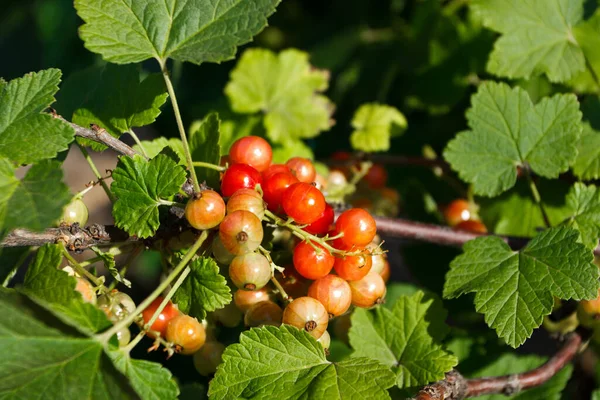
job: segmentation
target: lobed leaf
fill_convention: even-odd
[[[598,240],[600,237],[600,192],[595,185],[586,186],[581,183],[576,183],[571,189],[567,197],[567,203],[570,207],[573,213],[568,224],[578,230],[581,236],[581,241],[589,248],[593,250],[598,246]]]
[[[441,302],[419,291],[411,296],[400,296],[391,310],[380,306],[372,312],[362,309],[356,309],[351,318],[352,322],[349,334],[350,343],[354,351],[353,356],[372,358],[390,367],[396,376],[396,385],[401,389],[418,387],[443,378],[458,362],[455,356],[445,351],[439,343],[448,332],[444,322],[448,313],[441,307]]]
[[[0,157],[4,157],[16,164],[30,164],[45,159],[54,158],[59,152],[67,150],[74,137],[74,130],[69,124],[42,112],[54,102],[61,76],[61,71],[57,69],[49,69],[38,72],[33,72],[4,84],[0,86]]]
[[[280,0],[223,0],[216,2],[208,0],[169,0],[158,2],[149,2],[145,0],[76,0],[75,4],[78,14],[86,23],[80,28],[80,35],[89,50],[102,55],[105,60],[120,64],[140,62],[154,57],[162,64],[169,58],[200,64],[204,62],[219,62],[233,59],[237,46],[248,42],[267,25],[267,17],[273,13]]]
[[[367,358],[353,358],[337,363],[327,361],[323,349],[319,343],[307,333],[290,326],[284,325],[280,327],[267,326],[260,328],[253,328],[240,334],[240,343],[229,346],[223,354],[223,361],[209,387],[209,398],[214,399],[245,398],[278,399],[317,398],[340,399],[368,398],[373,399],[390,399],[387,389],[394,384],[394,376],[387,367]]]
[[[590,180],[600,178],[600,133],[592,128],[592,126],[586,121],[583,125],[583,129],[581,137],[577,147],[578,154],[573,165],[573,173],[579,178],[583,180]]]
[[[116,226],[125,230],[130,234],[143,238],[153,235],[159,227],[159,213],[158,208],[161,204],[160,200],[170,197],[177,193],[186,179],[185,170],[166,155],[160,154],[148,162],[138,155],[133,158],[121,157],[116,169],[112,172],[113,182],[111,188],[118,199],[113,208],[113,214]]]
[[[486,82],[480,86],[478,92],[472,97],[472,107],[467,113],[467,119],[471,130],[459,133],[456,138],[449,142],[444,152],[444,157],[459,174],[462,179],[473,184],[475,194],[491,197],[498,195],[514,186],[517,176],[517,167],[523,167],[527,164],[539,175],[549,178],[556,178],[561,173],[567,171],[577,156],[577,144],[582,130],[579,104],[575,95],[561,94],[542,99],[535,107],[526,92],[519,87],[511,88],[504,83]]]
[[[202,120],[197,128],[190,133],[189,140],[190,151],[193,161],[205,162],[217,165],[220,163],[220,121],[217,113],[211,113]],[[205,181],[208,186],[215,188],[219,186],[220,182],[220,175],[219,171],[213,169],[201,167],[195,167],[195,171],[199,182]]]
[[[206,311],[210,312],[222,308],[231,302],[232,298],[226,279],[219,272],[219,268],[213,258],[202,257],[194,260],[189,265],[191,272],[173,296],[173,302],[177,304],[180,310],[184,313],[188,314],[201,320],[206,317]]]
[[[497,237],[483,237],[467,242],[464,246],[464,253],[453,260],[450,265],[450,270],[447,274],[444,289],[444,298],[454,298],[464,294],[474,292],[476,310],[484,314],[486,323],[496,330],[497,334],[513,347],[521,345],[542,322],[544,316],[551,313],[554,302],[553,296],[563,299],[591,299],[596,297],[600,286],[598,280],[599,274],[598,269],[593,263],[593,253],[578,241],[580,235],[575,229],[568,227],[557,227],[541,232],[522,250],[518,252],[512,251],[507,244]]]
[[[366,152],[387,151],[390,147],[390,138],[401,135],[407,129],[407,121],[403,114],[394,107],[386,105],[374,103],[362,104],[355,113],[351,123],[354,130],[349,138],[353,149]]]
[[[328,88],[329,72],[312,68],[308,61],[308,54],[294,49],[285,50],[278,54],[265,49],[251,49],[244,52],[231,74],[231,80],[224,89],[233,110],[239,113],[250,113],[265,112],[264,123],[268,138],[274,142],[283,144],[287,142],[317,136],[321,131],[329,129],[333,124],[331,117],[333,105],[328,98],[320,94]]]

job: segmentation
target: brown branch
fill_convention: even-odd
[[[94,224],[88,227],[82,228],[77,224],[74,225],[48,229],[42,232],[34,232],[24,229],[17,229],[8,234],[0,243],[0,247],[8,247],[41,246],[47,243],[63,243],[68,250],[73,251],[82,251],[93,246],[100,246],[128,240],[134,241],[136,238],[129,238],[126,233],[112,226],[103,226],[98,224]]]
[[[53,113],[54,117],[64,121],[73,127],[76,136],[86,138],[105,145],[117,152],[123,155],[131,157],[138,154],[135,150],[125,143],[109,134],[106,130],[94,124],[93,124],[91,128],[85,128],[66,120],[61,116]]]
[[[443,245],[461,247],[466,242],[482,236],[495,236],[500,238],[510,246],[514,250],[518,250],[523,248],[528,243],[530,239],[525,237],[505,236],[477,233],[466,231],[456,231],[448,227],[437,225],[420,223],[398,218],[375,217],[378,233],[397,238],[410,239]],[[594,251],[595,255],[600,255],[600,245]]]
[[[544,364],[537,368],[523,373],[494,377],[467,379],[455,370],[447,373],[445,379],[425,387],[419,391],[414,400],[458,400],[490,394],[512,395],[528,389],[542,385],[554,376],[573,359],[583,341],[580,333],[574,332],[567,335],[562,348]]]

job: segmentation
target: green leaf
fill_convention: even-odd
[[[499,376],[516,374],[528,371],[536,368],[542,365],[546,360],[544,357],[533,355],[519,355],[508,353],[499,357],[493,362],[475,373],[473,377],[480,377]],[[573,366],[568,364],[544,384],[535,388],[523,391],[509,398],[516,400],[536,400],[540,399],[549,400],[560,400],[562,392],[566,386],[573,370]],[[507,397],[503,395],[488,395],[479,397],[483,400],[505,400]]]
[[[140,141],[145,151],[147,156],[151,159],[156,157],[164,148],[169,147],[178,155],[179,159],[179,165],[186,166],[185,155],[181,139],[177,138],[170,138],[160,137],[151,141]],[[142,155],[142,148],[137,144],[132,148]]]
[[[154,57],[163,64],[168,58],[200,64],[204,62],[219,62],[233,59],[237,46],[248,42],[267,25],[267,17],[273,13],[280,0],[225,0],[214,2],[203,0],[169,0],[149,3],[145,0],[132,0],[125,2],[118,0],[76,0],[75,4],[78,14],[86,23],[80,28],[80,35],[89,51],[101,54],[107,61],[120,64],[140,62]]]
[[[444,152],[444,157],[466,182],[472,183],[476,194],[491,197],[499,194],[514,186],[517,176],[517,167],[527,164],[539,175],[549,178],[556,178],[562,172],[566,172],[577,156],[577,144],[582,130],[579,104],[575,96],[562,94],[543,99],[534,106],[526,92],[518,87],[512,89],[504,83],[486,82],[480,86],[477,93],[472,99],[472,107],[466,114],[471,130],[459,133],[456,138],[449,142]]]
[[[573,211],[573,214],[568,224],[578,230],[581,235],[581,241],[589,248],[593,250],[598,246],[598,240],[600,237],[600,192],[595,185],[586,186],[581,183],[576,183],[571,189],[567,197],[567,202]]]
[[[583,124],[583,129],[581,137],[577,147],[578,152],[577,157],[573,165],[573,173],[579,178],[583,180],[590,180],[600,178],[600,133],[592,128],[588,121]]]
[[[418,292],[411,296],[402,296],[396,302],[392,310],[380,306],[372,312],[362,309],[356,309],[351,318],[352,322],[349,334],[350,343],[355,351],[353,356],[372,358],[392,368],[396,376],[396,384],[400,389],[421,386],[443,378],[458,362],[454,356],[444,350],[439,343],[447,332],[444,322],[447,314],[440,302],[435,306],[433,298],[425,298],[424,292]]]
[[[117,282],[121,283],[127,287],[131,289],[131,282],[127,279],[122,277],[119,271],[116,267],[115,257],[112,253],[104,252],[96,246],[92,246],[91,249],[102,261],[105,267],[111,275]]]
[[[331,114],[333,110],[333,105],[328,98],[320,94],[328,88],[329,72],[312,68],[308,61],[308,54],[294,49],[285,50],[278,55],[266,49],[251,49],[245,51],[231,74],[231,79],[225,89],[233,110],[239,113],[265,112],[264,124],[269,138],[276,143],[314,137],[324,130],[328,130],[332,125]]]
[[[33,72],[0,86],[0,157],[5,157],[17,164],[28,164],[44,159],[53,158],[60,152],[68,149],[68,145],[73,141],[74,129],[67,123],[42,112],[54,102],[61,76],[60,69],[47,69],[37,73]]]
[[[27,270],[23,286],[23,292],[37,302],[43,301],[43,305],[55,310],[64,321],[75,327],[83,333],[92,335],[112,325],[104,313],[93,305],[84,302],[81,294],[75,290],[76,284],[76,279],[58,268],[63,260],[61,245],[46,244],[39,249],[34,260]]]
[[[325,399],[348,399],[355,398],[390,399],[386,389],[393,385],[394,377],[388,368],[372,360],[361,358],[350,359],[339,363],[332,363],[327,360],[320,344],[306,332],[286,325],[280,327],[267,326],[260,328],[253,328],[240,334],[240,343],[228,346],[223,355],[223,361],[209,387],[209,398],[214,399],[247,398],[276,399],[321,398]]]
[[[598,84],[595,78],[600,72],[600,11],[597,10],[589,19],[580,23],[573,28],[573,34],[584,55],[589,67],[572,79],[569,84],[579,91],[589,93],[595,93],[598,89]]]
[[[526,180],[519,180],[514,188],[495,198],[481,198],[476,201],[480,206],[479,214],[486,226],[495,234],[528,237],[533,237],[539,232],[540,228],[545,228],[545,222],[541,213],[540,207],[533,199],[530,188]],[[552,226],[558,225],[572,215],[572,209],[566,205],[566,196],[570,186],[563,181],[553,180],[540,180],[536,183],[542,199],[542,203]]]
[[[220,161],[220,144],[219,146],[220,136],[219,131],[220,121],[217,113],[210,113],[202,121],[196,130],[191,132],[189,139],[189,145],[193,161],[204,162],[219,165]],[[219,171],[212,169],[200,167],[196,167],[195,170],[199,183],[205,181],[208,186],[214,188],[219,186],[220,180]]]
[[[100,400],[113,399],[133,399],[134,396],[126,381],[114,369],[103,353],[102,345],[95,340],[73,336],[73,332],[51,317],[47,312],[15,292],[2,288],[0,292],[0,340],[3,352],[0,367],[0,397],[25,399],[40,398],[42,393],[45,397],[59,400],[84,399]],[[45,325],[51,323],[52,327]]]
[[[117,350],[113,350],[108,353],[116,368],[127,377],[128,377],[132,386],[142,399],[165,400],[178,398],[179,390],[177,383],[172,378],[171,372],[158,363],[144,360],[131,359],[128,353]]]
[[[112,172],[113,182],[111,188],[118,199],[114,206],[113,210],[116,226],[123,229],[130,234],[143,238],[153,235],[159,227],[159,210],[160,200],[170,197],[177,193],[186,179],[186,174],[183,168],[179,166],[167,156],[161,154],[148,161],[137,155],[133,158],[121,157],[116,169]]]
[[[407,121],[403,114],[394,107],[382,104],[372,103],[361,105],[355,113],[351,123],[354,130],[349,138],[353,149],[367,152],[388,151],[390,147],[390,138],[401,135],[407,129]]]
[[[16,228],[24,228],[39,231],[51,226],[61,217],[65,206],[70,202],[72,197],[66,185],[62,182],[63,174],[60,162],[46,160],[32,166],[20,182],[15,176],[15,169],[9,161],[0,157],[0,238],[9,231]]]
[[[8,247],[0,249],[0,283],[7,287],[7,283],[12,277],[15,270],[25,262],[30,253],[31,249],[32,248],[24,246],[22,247]]]
[[[444,291],[444,298],[454,298],[464,294],[474,292],[476,310],[484,314],[486,323],[496,330],[497,334],[513,347],[521,345],[542,322],[544,316],[550,314],[554,303],[553,296],[563,299],[591,299],[597,297],[599,286],[598,279],[599,275],[598,268],[592,263],[594,254],[578,241],[580,235],[575,229],[567,227],[559,227],[546,230],[534,237],[524,249],[518,252],[512,251],[508,245],[498,237],[483,237],[467,242],[464,246],[464,253],[453,260],[446,276]]]
[[[600,390],[595,390],[592,394],[592,400],[600,400]]]
[[[177,304],[180,310],[185,313],[202,320],[206,317],[206,312],[214,311],[223,307],[231,302],[232,298],[230,291],[225,278],[219,274],[219,268],[213,258],[202,257],[195,260],[189,265],[191,272],[180,287],[176,292],[173,298],[173,302]]]
[[[87,127],[91,124],[96,124],[105,129],[113,136],[117,138],[134,127],[141,127],[153,123],[160,113],[160,108],[165,102],[168,97],[163,79],[160,74],[151,74],[141,81],[138,65],[121,66],[107,64],[97,82],[96,86],[89,91],[80,93],[84,101],[74,110],[72,121],[81,126]],[[97,151],[106,150],[106,146],[87,139],[78,138],[79,141]]]
[[[481,15],[484,25],[501,34],[495,45],[487,66],[488,71],[499,76],[511,78],[526,78],[544,72],[552,82],[564,82],[585,69],[584,55],[574,36],[573,27],[580,22],[583,16],[583,0],[476,0],[472,3],[473,9]]]
[[[208,399],[207,393],[207,389],[205,385],[195,382],[193,383],[185,384],[180,387],[180,391],[179,400],[204,400]]]

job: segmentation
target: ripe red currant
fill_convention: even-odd
[[[461,230],[478,233],[486,233],[488,232],[486,227],[482,222],[474,220],[469,220],[467,221],[463,221],[454,226],[453,230]]]
[[[283,164],[272,164],[264,171],[262,173],[263,182],[265,181],[277,173],[287,173],[291,174],[292,173],[290,169],[287,165]]]
[[[253,305],[261,302],[270,300],[270,296],[269,291],[265,288],[253,291],[241,290],[237,290],[233,296],[234,302],[240,311],[245,312],[249,310]]]
[[[361,280],[349,282],[352,293],[352,304],[358,307],[369,308],[382,303],[386,292],[386,286],[382,277],[377,272],[371,272],[361,279]]]
[[[198,320],[187,315],[181,314],[171,319],[167,325],[166,332],[166,339],[180,348],[180,353],[186,355],[192,354],[199,350],[204,345],[206,338],[205,328]]]
[[[316,172],[315,168],[313,164],[309,159],[298,157],[293,157],[286,162],[286,165],[290,168],[292,172],[295,176],[300,182],[310,183],[314,181],[316,176]]]
[[[207,341],[201,349],[195,353],[194,352],[193,361],[194,365],[199,374],[203,376],[209,376],[215,373],[217,368],[222,363],[222,355],[225,350],[225,346],[221,343],[216,341]]]
[[[315,235],[319,235],[327,233],[334,220],[334,210],[332,206],[327,203],[323,212],[317,219],[310,224],[302,228],[307,232]]]
[[[84,202],[80,199],[75,199],[65,207],[63,214],[62,222],[66,224],[71,225],[77,223],[81,226],[85,226],[87,223],[89,214],[88,209]]]
[[[238,190],[245,188],[254,189],[256,185],[262,183],[262,178],[259,172],[254,168],[246,164],[234,164],[227,169],[223,175],[221,182],[221,191],[224,197],[228,197],[234,194]]]
[[[245,325],[249,327],[259,327],[265,325],[279,326],[282,322],[283,312],[279,306],[271,301],[263,301],[254,305],[245,313],[244,320]]]
[[[256,136],[248,136],[239,139],[232,144],[229,153],[229,157],[232,164],[247,164],[253,167],[258,171],[261,172],[267,169],[271,163],[272,157],[272,150],[270,144],[263,138]]]
[[[329,274],[334,265],[335,257],[327,250],[318,243],[313,243],[301,242],[294,248],[293,259],[294,267],[299,274],[308,279],[314,280],[324,277]]]
[[[329,317],[325,307],[317,300],[311,297],[300,297],[288,304],[283,313],[283,323],[294,326],[307,332],[317,340],[321,337],[327,328]]]
[[[454,226],[460,223],[460,222],[470,220],[472,216],[471,207],[470,203],[466,200],[462,199],[458,199],[451,202],[444,210],[444,217],[448,225]]]
[[[262,186],[264,200],[267,204],[269,209],[274,212],[280,212],[283,194],[290,186],[298,182],[298,180],[290,173],[280,172],[271,175],[268,179],[266,177]]]
[[[324,306],[328,313],[330,318],[344,314],[350,307],[352,299],[352,295],[349,284],[343,279],[334,275],[328,275],[315,281],[314,280],[308,291],[308,296],[317,300]]]
[[[233,283],[240,289],[252,291],[263,288],[269,281],[271,277],[271,267],[269,262],[265,256],[255,253],[247,253],[234,258],[229,267],[229,276]]]
[[[344,234],[339,240],[346,246],[351,247],[362,247],[367,245],[374,239],[376,232],[376,223],[372,216],[366,211],[362,209],[353,208],[342,213],[338,218],[335,224],[336,231]]]
[[[163,338],[165,336],[168,323],[174,318],[180,314],[180,312],[176,305],[169,301],[150,328],[146,335],[151,337],[155,336],[157,331]],[[142,313],[144,324],[148,324],[150,320],[164,299],[162,296],[158,296]]]
[[[223,246],[231,253],[236,255],[240,255],[252,252],[258,248],[263,238],[263,230],[261,222],[253,213],[243,210],[237,210],[226,216],[220,225],[219,234]]]
[[[335,259],[334,268],[337,274],[342,278],[349,281],[356,281],[361,279],[369,273],[372,267],[372,256],[366,252],[361,254],[350,256],[336,257]]]
[[[257,191],[252,189],[240,189],[233,194],[229,199],[227,203],[227,213],[231,213],[238,210],[243,210],[250,211],[260,219],[262,219],[264,215],[265,207],[263,199]]]
[[[218,225],[223,219],[225,215],[225,203],[222,198],[217,192],[210,190],[203,190],[192,197],[188,202],[185,209],[185,216],[190,225],[196,229],[201,230],[205,230],[210,229]]]
[[[371,189],[376,189],[382,188],[386,185],[388,176],[386,169],[382,165],[378,164],[373,164],[366,174],[363,179]]]
[[[310,224],[318,219],[324,211],[326,202],[322,193],[312,185],[307,183],[299,182],[292,185],[283,193],[282,200],[282,205],[286,214],[295,220],[298,224]]]
[[[295,298],[305,296],[307,292],[310,282],[305,278],[299,274],[295,268],[291,265],[285,267],[284,276],[280,272],[276,272],[277,279],[280,283],[285,291],[291,298]]]

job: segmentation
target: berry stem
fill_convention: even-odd
[[[140,149],[144,157],[148,158],[148,154],[145,149],[143,145],[138,137],[133,130],[134,129],[129,129],[127,132],[134,140]]]
[[[547,214],[544,206],[542,202],[541,196],[531,174],[529,168],[525,168],[526,173],[532,195],[541,212],[544,222],[547,228],[551,228],[552,225]]]
[[[63,255],[69,262],[75,271],[79,274],[86,277],[93,285],[99,288],[102,292],[107,293],[108,289],[104,284],[104,280],[97,277],[88,271],[76,260],[75,260],[63,245],[61,248]]]
[[[104,180],[84,146],[76,142],[78,146],[84,157],[88,163],[97,180],[98,180],[112,203],[116,203],[116,198]]]
[[[278,291],[284,302],[289,302],[292,300],[288,294],[286,292],[282,286],[277,279],[273,276],[271,279],[271,281],[274,285]]]
[[[169,72],[166,65],[166,60],[159,60],[164,80],[170,97],[178,128],[181,138],[186,159],[186,163],[190,174],[194,190],[194,192],[199,192],[200,188],[195,171],[191,154],[179,108],[174,88],[169,75]]]
[[[326,242],[331,239],[328,237],[321,238],[311,234],[303,230],[297,225],[293,224],[292,220],[285,221],[281,218],[274,214],[269,210],[265,210],[265,217],[269,218],[277,225],[288,229],[296,236],[301,239],[310,242],[308,243],[314,242],[318,243],[332,254],[338,254],[342,256],[353,256],[362,254],[362,251],[350,252],[334,248]]]
[[[199,167],[211,169],[222,172],[226,170],[227,168],[223,166],[221,166],[214,164],[211,163],[194,161],[193,164],[194,167]]]
[[[177,266],[173,270],[143,302],[139,304],[135,311],[103,333],[95,336],[96,340],[105,345],[107,345],[112,336],[118,332],[121,328],[129,326],[163,291],[167,289],[171,282],[185,269],[196,253],[208,237],[208,231],[203,231],[196,241],[181,260]]]

